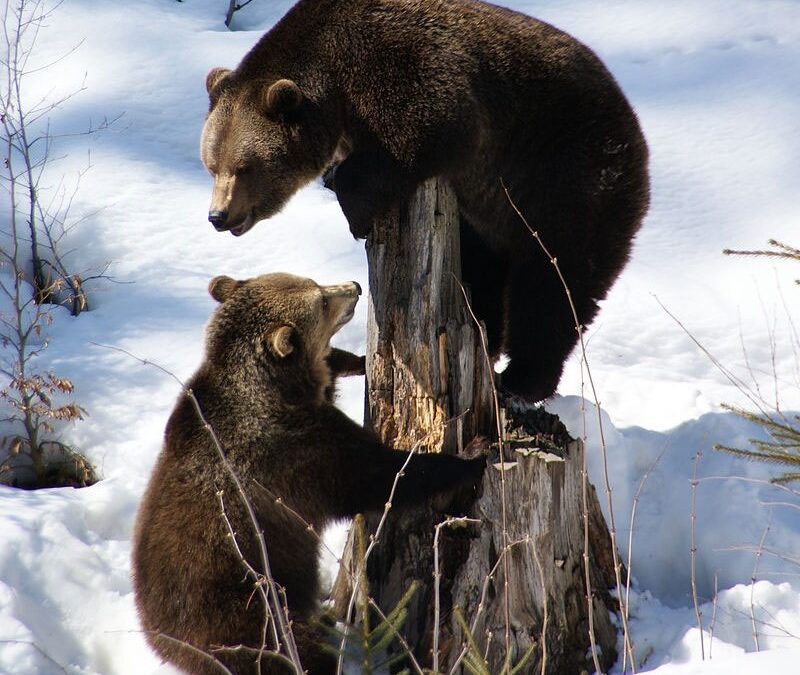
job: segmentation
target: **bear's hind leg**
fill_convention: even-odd
[[[553,265],[532,262],[516,265],[509,276],[507,341],[506,348],[510,364],[501,375],[500,381],[503,390],[531,401],[540,401],[554,394],[560,379],[564,364],[579,339],[572,310],[565,290]],[[597,304],[586,295],[569,267],[562,271],[571,293],[580,324],[587,325],[598,311]]]
[[[491,251],[462,214],[460,218],[460,239],[462,279],[470,297],[470,306],[478,319],[483,321],[486,329],[489,355],[492,360],[496,360],[503,349],[505,337],[505,314],[506,310],[505,291],[509,270],[507,261]]]

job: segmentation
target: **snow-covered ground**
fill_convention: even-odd
[[[789,318],[798,305],[797,266],[721,256],[721,248],[762,247],[769,237],[800,245],[800,4],[789,0],[610,0],[544,0],[506,4],[553,22],[593,46],[615,73],[639,113],[652,152],[653,203],[633,256],[587,336],[589,359],[604,414],[616,520],[623,555],[628,556],[632,506],[643,477],[632,534],[631,628],[641,671],[656,668],[662,674],[795,673],[800,654],[800,499],[765,483],[775,469],[714,453],[714,442],[743,445],[759,431],[719,409],[720,402],[752,405],[667,313],[671,312],[716,359],[769,402],[800,410],[797,334]],[[354,279],[367,286],[363,244],[353,241],[333,195],[315,184],[299,193],[282,213],[239,239],[215,233],[205,220],[211,182],[198,159],[198,137],[207,105],[203,77],[213,65],[233,66],[264,31],[290,7],[290,0],[255,0],[236,16],[233,33],[223,27],[224,0],[110,2],[66,0],[43,29],[32,65],[56,62],[30,79],[29,101],[87,87],[50,116],[53,133],[71,133],[124,113],[120,121],[100,135],[62,139],[55,154],[68,156],[52,168],[49,181],[70,180],[91,159],[73,206],[73,216],[89,216],[69,237],[76,268],[96,269],[108,262],[115,281],[94,284],[93,310],[76,319],[57,313],[45,362],[76,385],[76,399],[91,415],[62,433],[97,465],[104,479],[91,489],[24,492],[0,487],[0,674],[173,674],[150,653],[140,633],[132,599],[128,560],[133,519],[178,388],[164,373],[101,345],[121,347],[187,378],[201,358],[203,326],[214,304],[205,292],[209,278],[222,273],[243,277],[281,269],[329,283]],[[584,435],[580,359],[570,360],[558,397],[550,404],[575,435]],[[691,479],[700,450],[696,496],[697,580],[704,629],[703,648],[691,597]],[[591,407],[586,414],[591,476],[604,500],[596,419]],[[364,351],[365,302],[336,342],[353,351]],[[361,413],[362,387],[351,382],[342,388],[340,405],[358,420]],[[756,565],[755,551],[764,536],[764,554]]]

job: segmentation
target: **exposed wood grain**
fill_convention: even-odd
[[[457,204],[451,190],[442,179],[425,182],[407,205],[376,224],[367,242],[369,280],[366,421],[386,443],[397,448],[458,454],[476,434],[496,438],[489,376],[476,327],[469,315],[460,286],[460,251]],[[593,670],[588,651],[587,606],[583,570],[583,526],[581,490],[582,446],[563,435],[543,435],[557,441],[550,452],[539,451],[539,429],[526,429],[507,458],[516,464],[504,472],[508,523],[507,541],[522,541],[508,550],[510,632],[515,659],[541,638],[544,600],[537,556],[543,572],[549,614],[547,673],[578,673]],[[481,520],[481,526],[443,530],[440,544],[441,582],[440,668],[452,665],[462,649],[463,636],[451,610],[459,605],[469,624],[475,619],[486,577],[503,549],[500,472],[491,466],[486,473],[479,498],[457,494],[446,503],[435,503],[392,516],[368,567],[371,594],[383,609],[392,608],[415,578],[424,583],[410,606],[405,635],[421,663],[430,665],[433,629],[433,530],[447,515],[466,510]],[[600,663],[614,662],[616,634],[609,616],[610,542],[593,488],[589,497],[592,528],[591,574],[595,593],[595,630],[603,655]],[[476,623],[475,639],[487,652],[491,673],[500,673],[506,653],[503,564],[487,587],[487,599]],[[349,594],[346,576],[341,573],[333,596],[340,611]],[[522,673],[540,673],[541,644]],[[367,520],[374,530],[377,516]]]

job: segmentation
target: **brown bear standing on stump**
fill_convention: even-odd
[[[570,289],[579,323],[588,324],[628,258],[634,236],[648,207],[647,148],[634,112],[611,74],[589,48],[552,26],[519,13],[475,0],[302,0],[249,52],[234,71],[216,68],[206,77],[211,103],[201,142],[201,158],[215,179],[209,219],[217,229],[242,235],[258,221],[276,214],[299,188],[336,164],[331,181],[354,236],[366,237],[376,216],[407,200],[420,183],[433,176],[446,177],[456,192],[461,215],[462,267],[477,315],[485,321],[492,355],[506,352],[511,361],[501,380],[506,391],[537,401],[555,392],[565,360],[578,340],[573,316],[555,270],[512,208],[500,182],[556,258]]]
[[[351,317],[361,289],[353,282],[335,286],[320,286],[310,280],[281,273],[240,281],[220,276],[211,281],[210,292],[221,304],[209,324],[205,360],[188,385],[247,494],[264,534],[273,578],[285,594],[303,667],[313,675],[335,673],[335,659],[319,647],[324,638],[312,622],[319,597],[317,536],[307,529],[307,522],[319,533],[332,520],[383,507],[408,453],[388,449],[330,403],[331,371],[363,371],[363,359],[329,346],[330,339]],[[209,653],[237,675],[290,672],[273,657],[264,657],[259,671],[256,662],[264,625],[265,609],[229,536],[219,499],[244,557],[260,574],[264,572],[253,527],[240,496],[188,394],[182,394],[167,424],[165,443],[141,505],[134,536],[133,563],[135,597],[147,639],[158,655],[189,673],[210,675],[222,672]],[[422,502],[426,497],[479,482],[485,459],[463,460],[447,455],[419,455],[411,460],[395,492],[394,506]]]

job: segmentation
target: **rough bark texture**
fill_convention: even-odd
[[[555,437],[543,430],[552,424],[553,417],[541,411],[534,419],[527,419],[522,427],[506,428],[512,440],[506,450],[505,471],[489,471],[484,479],[483,492],[476,505],[475,514],[482,522],[478,538],[472,541],[467,559],[456,573],[452,590],[452,604],[460,608],[483,647],[489,634],[493,637],[487,660],[492,673],[500,673],[509,646],[515,662],[533,645],[538,645],[521,673],[541,673],[541,640],[546,598],[548,627],[546,633],[547,673],[578,673],[595,670],[589,654],[588,619],[583,559],[584,543],[582,480],[583,446],[559,430]],[[607,590],[614,583],[609,537],[593,487],[586,486],[590,525],[590,569],[594,609],[594,628],[601,666],[606,669],[615,659],[616,632],[608,612],[615,606]],[[453,618],[441,629],[452,633],[454,645],[459,648],[465,637]],[[495,563],[497,568],[487,587],[483,613],[478,611],[486,580]],[[503,532],[502,494],[506,494],[506,536]],[[508,578],[508,610],[502,592]],[[444,663],[452,663],[455,654],[450,653]],[[509,552],[504,559],[499,556],[504,549]],[[509,629],[506,637],[507,616]]]
[[[479,432],[485,433],[492,425],[490,381],[474,323],[469,317],[459,282],[461,275],[457,204],[453,194],[443,182],[429,181],[420,188],[407,206],[376,225],[367,241],[370,288],[367,345],[367,396],[365,418],[383,440],[398,448],[410,449],[415,446],[421,451],[454,453]]]
[[[430,505],[392,515],[367,565],[371,595],[384,610],[392,609],[413,580],[423,581],[422,589],[411,602],[404,634],[422,665],[430,668],[434,641],[434,531],[447,513],[466,512],[482,521],[480,526],[443,527],[439,540],[440,571],[439,670],[447,673],[461,652],[465,641],[452,609],[459,606],[489,664],[489,672],[499,674],[509,649],[514,663],[535,643],[536,649],[519,673],[541,673],[541,640],[546,596],[548,627],[546,634],[547,673],[577,673],[594,670],[589,652],[588,617],[583,563],[584,543],[582,482],[583,448],[569,438],[557,419],[545,413],[528,411],[505,425],[511,442],[505,449],[504,471],[499,471],[499,458],[487,470],[478,500],[459,494],[447,504]],[[367,242],[369,273],[369,303],[366,421],[389,446],[420,451],[458,453],[476,434],[497,440],[490,381],[480,338],[461,292],[458,208],[450,188],[441,180],[427,181],[407,205],[377,224]],[[593,489],[589,485],[587,502],[590,524],[590,574],[592,578],[595,634],[604,669],[615,657],[616,632],[608,614],[614,604],[607,591],[613,580],[609,536]],[[349,595],[346,575],[341,574],[333,593],[338,613],[343,614]],[[367,520],[367,531],[374,531],[378,517]],[[503,492],[507,529],[503,534]],[[503,590],[508,575],[508,608]]]

